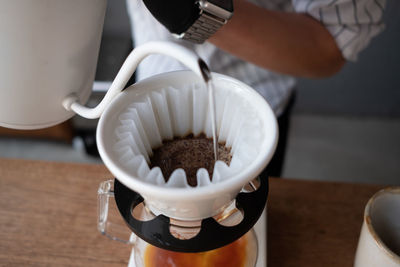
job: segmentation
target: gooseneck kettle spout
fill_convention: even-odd
[[[138,65],[143,59],[152,54],[160,54],[173,57],[194,72],[206,82],[207,82],[211,79],[210,72],[205,62],[199,58],[196,54],[188,49],[173,43],[163,42],[149,42],[149,43],[136,47],[128,56],[106,94],[100,103],[95,108],[89,108],[81,104],[77,95],[73,93],[69,95],[63,100],[62,104],[67,111],[72,111],[81,116],[90,119],[94,119],[99,118],[108,105],[117,94],[121,92],[135,71]]]

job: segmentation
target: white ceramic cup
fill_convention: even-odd
[[[389,187],[378,192],[370,199],[365,208],[364,219],[355,258],[354,267],[400,267],[400,187]]]

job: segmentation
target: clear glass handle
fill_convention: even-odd
[[[133,245],[135,240],[134,236],[128,227],[127,227],[118,211],[115,201],[110,201],[111,198],[114,198],[114,192],[113,188],[114,182],[113,180],[108,180],[100,183],[98,191],[98,230],[104,235],[111,239],[127,244]]]

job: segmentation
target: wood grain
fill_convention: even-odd
[[[126,266],[129,258],[130,248],[126,245],[108,239],[97,232],[97,190],[99,183],[113,177],[103,165],[95,165],[0,159],[0,266]],[[362,221],[363,208],[369,197],[383,186],[361,185],[338,183],[308,182],[285,179],[270,179],[270,190],[268,208],[268,266],[352,266],[353,258]]]
[[[268,267],[282,266],[321,266],[325,267],[334,266],[343,267],[352,266],[363,219],[364,207],[370,197],[384,186],[323,182],[305,181],[282,179],[273,179],[270,184],[270,190],[268,206]]]
[[[130,255],[130,250],[128,246],[108,239],[97,231],[97,189],[100,182],[112,178],[111,174],[101,165],[89,165],[54,163],[1,159],[0,164],[0,230],[0,265],[5,266],[126,266]]]
[[[71,143],[74,136],[74,131],[72,123],[70,120],[64,122],[54,126],[43,129],[33,130],[19,130],[0,127],[0,136],[11,137],[25,138],[38,139],[44,139],[49,140],[60,141],[68,143]]]

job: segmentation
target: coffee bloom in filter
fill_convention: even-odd
[[[105,164],[120,182],[143,197],[147,207],[157,215],[162,214],[172,218],[183,220],[196,220],[214,216],[230,205],[245,184],[259,175],[271,158],[276,146],[277,138],[277,124],[272,110],[263,98],[254,90],[243,83],[230,77],[215,73],[211,75],[214,88],[218,142],[225,142],[227,147],[231,147],[232,159],[229,166],[220,160],[215,163],[212,179],[204,168],[197,170],[197,187],[189,186],[183,169],[176,169],[166,180],[159,167],[149,168],[149,161],[153,149],[161,146],[163,141],[192,134],[197,135],[204,133],[208,137],[212,137],[211,121],[207,86],[199,72],[179,71],[154,76],[136,83],[115,96],[102,114],[97,128],[97,142],[100,154]],[[198,57],[192,56],[179,59],[191,68],[198,62]],[[171,52],[171,57],[177,55]]]

